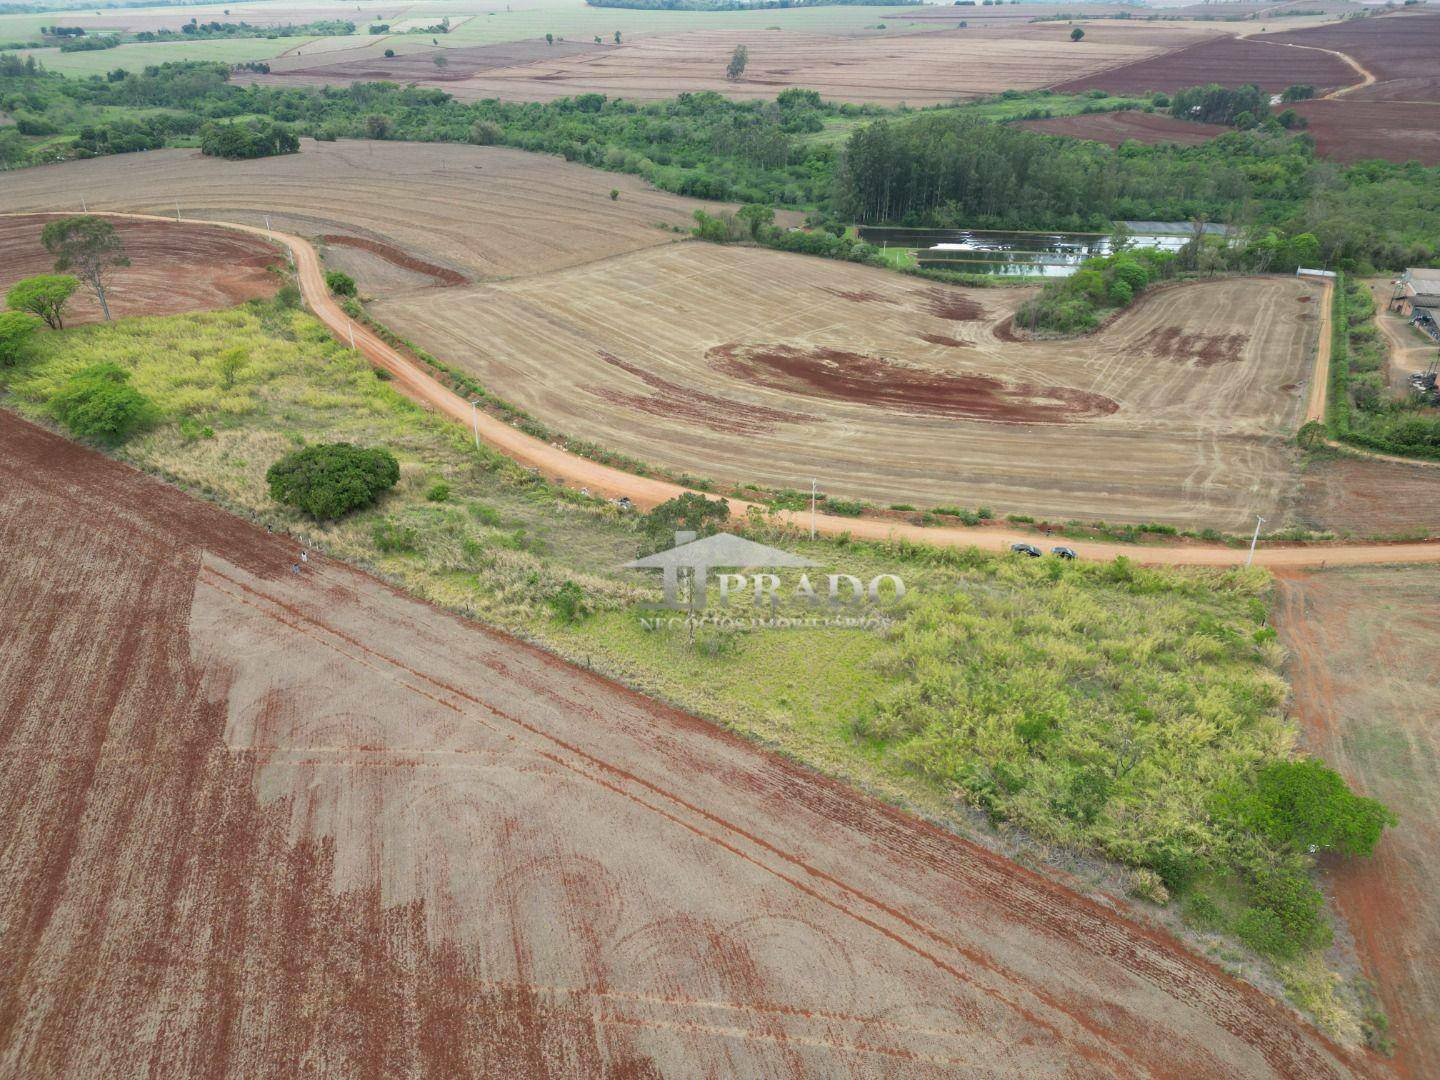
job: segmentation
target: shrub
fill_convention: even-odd
[[[24,355],[31,337],[40,324],[40,320],[29,313],[18,311],[0,312],[0,366],[13,365]]]
[[[442,480],[437,480],[425,491],[425,497],[428,501],[435,502],[447,502],[450,496],[450,489],[449,484]]]
[[[378,550],[384,554],[401,554],[414,552],[417,548],[418,534],[413,527],[400,525],[387,518],[375,523],[372,529],[372,538]]]
[[[357,290],[355,281],[349,274],[336,270],[326,272],[325,277],[326,286],[332,294],[344,297],[352,297],[356,295]]]
[[[1242,940],[1258,952],[1283,958],[1292,957],[1309,948],[1328,945],[1333,933],[1324,916],[1324,897],[1304,874],[1296,870],[1268,870],[1258,876],[1252,891],[1251,904],[1239,918],[1236,929]]]
[[[302,299],[299,289],[292,283],[286,283],[277,292],[275,299],[276,304],[282,309],[295,309],[299,307]]]
[[[657,506],[642,518],[642,527],[648,552],[662,550],[673,545],[675,531],[690,531],[701,537],[715,534],[731,515],[728,503],[724,499],[711,500],[698,493],[687,492]]]
[[[830,499],[825,503],[826,513],[849,517],[859,517],[865,509],[865,504],[859,501]]]
[[[266,475],[272,498],[322,520],[333,519],[374,503],[380,495],[399,481],[399,466],[394,456],[384,449],[359,447],[348,443],[313,445],[288,455],[271,466]]]
[[[110,361],[88,367],[69,379],[50,402],[50,407],[56,417],[75,435],[113,443],[121,441],[147,425],[153,418],[155,410],[149,399],[128,384],[130,373]]]
[[[496,122],[485,120],[477,120],[471,127],[469,134],[469,140],[472,144],[484,146],[495,145],[501,142],[503,137],[503,130]]]
[[[566,581],[549,597],[548,604],[557,619],[566,624],[575,624],[591,612],[583,589],[573,581]]]

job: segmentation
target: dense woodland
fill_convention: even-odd
[[[0,131],[0,164],[13,167],[72,154],[85,156],[197,143],[206,121],[264,118],[303,137],[403,139],[503,145],[552,154],[599,168],[641,175],[662,189],[699,198],[807,209],[816,222],[837,227],[850,222],[1033,229],[1107,229],[1114,219],[1203,220],[1316,236],[1322,264],[1360,270],[1430,264],[1440,258],[1440,169],[1375,161],[1344,167],[1316,158],[1312,140],[1270,121],[1193,147],[1128,143],[1120,149],[1028,131],[983,119],[975,107],[901,111],[824,102],[814,91],[787,90],[770,102],[734,102],[714,93],[683,94],[669,101],[641,103],[588,94],[544,104],[456,101],[442,90],[373,83],[318,89],[239,86],[222,63],[169,64],[83,80],[62,78],[12,56],[0,56],[0,108],[16,122]],[[854,125],[844,144],[815,137],[834,122]],[[37,156],[33,139],[54,135]]]

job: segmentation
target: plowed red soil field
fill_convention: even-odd
[[[1131,140],[1147,143],[1171,142],[1183,145],[1197,145],[1231,129],[1218,125],[1194,123],[1174,118],[1164,113],[1148,113],[1131,110],[1117,112],[1072,116],[1020,122],[1016,126],[1052,134],[1097,141],[1114,147]]]
[[[1171,92],[1183,88],[1214,83],[1229,85],[1253,83],[1266,91],[1277,92],[1292,84],[1307,83],[1321,89],[1343,87],[1358,80],[1354,70],[1341,59],[1327,53],[1277,44],[1266,38],[1219,37],[1160,56],[1053,85],[1058,92],[1077,92],[1097,88],[1117,93]]]
[[[1345,1076],[1373,1069],[1329,1044],[1290,1012],[1154,933],[1013,864],[535,650],[412,600],[353,570],[315,560],[296,576],[293,544],[0,412],[0,875],[0,1073],[10,1076],[281,1076],[1032,1075]]]
[[[1312,751],[1334,764],[1358,790],[1380,799],[1397,812],[1400,824],[1387,832],[1370,861],[1332,866],[1327,877],[1354,938],[1364,969],[1377,986],[1396,1045],[1396,1072],[1416,1079],[1440,1076],[1440,927],[1435,897],[1440,891],[1440,707],[1440,602],[1434,570],[1418,568],[1358,568],[1287,577],[1282,580],[1280,633],[1291,651],[1295,704]]]
[[[1353,21],[1291,33],[1267,35],[1260,40],[1282,42],[1343,52],[1373,74],[1377,82],[1345,96],[1359,100],[1440,102],[1440,14],[1403,14]]]
[[[118,220],[114,225],[132,265],[114,271],[106,293],[113,316],[178,314],[185,311],[210,310],[273,294],[281,282],[268,268],[285,260],[280,250],[261,239],[230,230],[191,224],[180,225]],[[0,296],[19,279],[37,274],[54,273],[55,258],[39,241],[44,224],[58,215],[0,218]],[[79,289],[66,307],[66,323],[96,322],[102,318],[101,306],[87,287]]]

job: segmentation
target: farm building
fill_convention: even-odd
[[[1426,314],[1433,321],[1440,306],[1440,269],[1409,268],[1397,281],[1390,308],[1409,318],[1413,318],[1420,314]]]

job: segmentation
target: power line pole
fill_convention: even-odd
[[[479,399],[471,399],[470,403],[472,406],[472,423],[476,450],[480,450],[480,440],[478,428],[478,411]]]
[[[817,480],[812,477],[812,494],[810,512],[810,539],[814,541],[816,533],[816,524],[815,520],[816,514],[817,486]]]
[[[1257,522],[1252,539],[1246,564],[1247,567],[1252,565],[1255,552],[1261,527],[1265,520],[1262,516],[1257,515]]]

